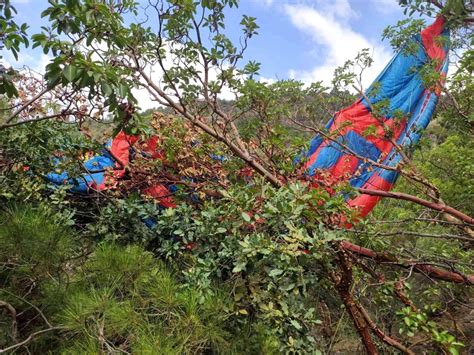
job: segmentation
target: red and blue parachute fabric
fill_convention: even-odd
[[[130,163],[131,155],[134,150],[133,146],[137,143],[138,139],[136,136],[128,135],[121,131],[105,145],[104,151],[99,155],[93,157],[85,161],[83,165],[85,173],[78,177],[70,177],[67,172],[53,172],[46,175],[47,179],[56,186],[67,185],[71,186],[70,191],[74,193],[87,193],[95,191],[101,191],[115,187],[118,179],[122,178],[125,174],[125,167]],[[168,186],[158,183],[142,191],[144,195],[152,197],[158,201],[161,206],[166,207],[177,207],[172,197],[175,186]],[[152,159],[163,159],[162,153],[157,150],[158,138],[156,135],[141,143],[140,153]]]
[[[440,16],[434,23],[412,39],[409,46],[414,45],[418,48],[415,53],[402,50],[395,56],[363,96],[352,105],[336,113],[326,126],[328,136],[323,137],[318,134],[311,142],[310,147],[306,154],[305,171],[317,181],[333,184],[339,181],[348,180],[353,187],[387,191],[391,189],[398,176],[397,171],[385,169],[379,165],[394,167],[401,161],[401,156],[393,143],[394,140],[400,148],[408,148],[419,141],[422,132],[428,124],[435,109],[440,93],[440,85],[428,88],[423,83],[420,74],[422,67],[433,62],[436,69],[442,76],[446,76],[448,65],[447,41],[438,40],[442,36],[448,36],[448,32],[444,27],[444,19]],[[125,176],[125,168],[129,163],[138,138],[121,132],[108,142],[105,151],[83,163],[86,173],[79,177],[71,177],[65,172],[47,174],[47,179],[55,185],[72,185],[71,192],[82,193],[105,190],[115,186],[117,180]],[[176,207],[172,196],[175,187],[159,183],[141,192],[154,198],[164,207]],[[372,210],[380,198],[363,194],[348,200],[348,205],[358,210],[360,216],[365,216]],[[141,153],[153,159],[163,159],[162,153],[157,150],[158,137],[154,136],[141,144]],[[387,99],[391,103],[384,117],[375,117],[371,112],[372,106]],[[379,166],[374,166],[371,162],[377,162]],[[403,119],[398,119],[402,112]]]
[[[446,76],[448,65],[448,49],[446,40],[441,40],[440,36],[448,36],[448,32],[444,27],[444,18],[438,17],[436,21],[410,40],[410,48],[415,44],[417,52],[402,50],[394,57],[363,96],[352,105],[336,113],[326,126],[327,135],[314,137],[306,154],[305,171],[317,182],[333,184],[338,181],[349,181],[350,185],[356,188],[389,191],[398,177],[397,171],[384,169],[380,164],[394,168],[402,159],[397,146],[406,149],[418,142],[423,131],[428,125],[439,98],[441,84],[427,88],[422,81],[420,71],[426,64],[433,64],[442,77]],[[360,216],[366,216],[379,201],[380,197],[363,194],[347,200],[348,205],[358,210]],[[390,104],[383,117],[374,117],[371,111],[372,107],[383,100],[387,102],[387,98]],[[379,163],[375,167],[370,161]]]

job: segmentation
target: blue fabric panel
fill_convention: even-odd
[[[386,118],[393,118],[393,112],[396,110],[403,112],[405,116],[409,115],[414,109],[425,89],[420,77],[418,73],[411,75],[410,79],[406,81],[405,86],[399,93],[390,98],[390,107],[386,115]]]
[[[327,169],[333,166],[342,155],[344,155],[340,146],[336,142],[331,142],[326,146],[321,149],[317,158],[313,164],[309,167],[308,172],[310,176],[314,174],[315,170],[320,169]]]
[[[296,164],[300,163],[302,158],[308,158],[317,150],[324,139],[323,138],[320,134],[318,134],[314,136],[314,137],[311,141],[308,150],[303,149],[300,154],[299,154],[293,159],[293,163]],[[334,119],[334,117],[329,120],[330,121],[326,124],[325,129],[329,130],[333,123]]]
[[[49,181],[58,186],[67,184],[72,185],[71,192],[82,193],[88,193],[89,187],[92,183],[101,184],[104,180],[104,172],[95,172],[93,171],[103,170],[114,166],[115,162],[109,154],[101,156],[97,156],[90,159],[83,163],[84,168],[90,173],[85,173],[81,176],[77,178],[69,178],[68,172],[56,173],[50,173],[45,176]]]
[[[73,178],[68,181],[68,185],[69,184],[74,186],[70,189],[71,192],[76,193],[87,193],[89,190],[89,185],[91,181],[91,178],[88,178],[82,177],[80,178]]]
[[[69,177],[66,171],[61,173],[49,173],[45,176],[48,180],[49,181],[56,185],[63,185],[64,183],[64,181],[69,180]]]
[[[406,53],[403,49],[397,53],[381,74],[376,78],[367,91],[367,96],[375,103],[388,97],[392,97],[400,91],[404,89],[406,82],[409,81],[415,72],[413,69],[422,65],[426,62],[426,55],[422,46],[418,39],[413,40],[419,47],[418,51],[415,55]],[[372,90],[375,90],[375,95],[370,94]]]
[[[406,128],[401,134],[398,140],[399,144],[404,147],[414,144],[418,142],[424,129],[427,127],[438,102],[438,98],[434,93],[430,93],[426,91],[418,75],[409,74],[405,77],[403,82],[406,86],[402,88],[400,92],[391,98],[391,112],[396,109],[400,109],[404,112],[411,112]],[[376,174],[386,181],[394,184],[399,176],[397,172],[380,168],[376,168],[371,172],[367,173],[364,166],[363,172],[360,177],[354,178],[350,181],[351,185],[355,187],[363,187],[372,176]],[[402,160],[401,156],[394,147],[389,153],[383,164],[394,167]],[[446,57],[441,73],[447,73],[448,61]],[[423,65],[427,60],[426,56],[423,51],[422,55],[417,56],[418,59],[423,57],[423,61],[417,65]],[[388,69],[379,77],[383,77],[390,69]],[[413,72],[413,68],[408,67],[409,73]],[[381,86],[384,87],[384,82]],[[371,186],[364,186],[369,188]]]
[[[345,142],[348,147],[356,153],[367,158],[372,160],[377,161],[381,153],[377,147],[372,143],[366,140],[361,136],[355,132],[349,131],[345,136]],[[373,172],[368,172],[367,170],[371,165],[367,163],[362,163],[359,160],[359,164],[355,169],[360,171],[359,175],[350,179],[349,182],[353,187],[360,187],[369,179]]]
[[[306,154],[308,157],[312,155],[318,148],[323,141],[323,137],[321,135],[317,134],[311,141],[310,146],[307,153]]]
[[[388,170],[380,168],[376,168],[376,173],[386,181],[390,182],[390,183],[394,184],[399,175],[398,172],[392,170]],[[397,157],[400,157],[399,153],[398,155],[397,153]]]
[[[435,109],[438,102],[438,98],[439,97],[434,94],[433,93],[430,97],[425,109],[424,110],[421,114],[419,118],[416,122],[416,124],[418,128],[418,130],[425,130],[428,125]]]
[[[152,228],[156,226],[157,224],[157,222],[155,218],[151,217],[146,217],[148,218],[143,219],[143,221],[147,227],[151,229]]]
[[[115,162],[111,157],[107,156],[96,156],[84,162],[84,166],[87,171],[92,172],[99,170],[102,170],[108,168],[114,167],[115,163]]]
[[[361,187],[366,183],[373,173],[373,171],[367,171],[367,170],[371,165],[367,163],[363,163],[360,167],[359,165],[360,172],[360,176],[354,177],[349,180],[350,185],[356,188],[360,188]]]
[[[209,154],[209,157],[214,160],[221,162],[224,162],[228,160],[228,158],[227,157],[223,155]]]
[[[438,97],[434,94],[431,94],[427,102],[425,104],[426,95],[424,95],[423,99],[415,111],[413,117],[410,121],[407,127],[407,132],[405,137],[401,137],[399,141],[402,146],[409,146],[418,142],[421,136],[422,131],[426,128],[429,123],[434,110],[435,110],[438,101]]]
[[[367,171],[367,169],[372,166],[368,163],[366,163],[362,166],[362,170],[360,176],[352,178],[350,181],[351,186],[356,188],[360,188],[364,187],[368,188],[370,187],[366,185],[370,178],[375,175],[378,175],[388,182],[394,184],[399,174],[396,171],[388,170],[378,167],[373,168],[371,171]],[[397,164],[401,158],[399,154],[394,155],[396,162],[393,166]],[[385,165],[391,166],[391,164],[387,164],[387,162],[384,162]]]
[[[381,153],[379,149],[372,143],[368,141],[363,137],[357,133],[353,131],[348,131],[344,137],[342,141],[345,145],[356,153],[362,156],[375,161],[378,159]]]
[[[344,137],[338,137],[337,141],[346,146],[356,153],[372,160],[377,160],[381,154],[377,147],[355,132],[349,130]],[[313,175],[316,169],[326,169],[331,167],[344,155],[350,153],[342,146],[335,142],[331,142],[328,146],[322,148],[319,153],[318,157],[308,170],[309,175]]]
[[[412,42],[418,43],[419,48],[417,53],[407,55],[403,50],[399,52],[369,88],[367,91],[370,102],[374,104],[385,99],[390,99],[390,106],[386,117],[391,118],[395,110],[400,110],[407,114],[412,111],[424,89],[417,70],[428,61],[418,35]],[[366,108],[370,108],[365,99],[361,99]],[[375,96],[369,93],[377,87]]]

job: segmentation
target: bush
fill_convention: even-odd
[[[51,351],[63,353],[89,353],[127,351],[135,353],[157,352],[162,353],[200,353],[208,351],[215,353],[231,353],[235,352],[268,353],[276,349],[278,344],[264,327],[244,321],[236,321],[233,302],[226,287],[209,286],[206,294],[199,288],[183,281],[171,268],[137,245],[123,246],[105,242],[91,249],[83,250],[85,245],[75,239],[76,233],[60,215],[55,214],[46,208],[24,205],[11,207],[2,213],[0,227],[0,276],[1,282],[0,299],[14,307],[18,316],[16,325],[12,325],[8,315],[0,312],[0,347],[7,347],[14,340],[26,338],[28,334],[54,327],[50,332],[28,344],[29,352],[44,353]]]

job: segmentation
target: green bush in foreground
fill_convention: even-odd
[[[245,326],[240,330],[232,327],[232,305],[224,290],[214,289],[211,295],[203,296],[199,290],[179,282],[170,269],[139,246],[122,247],[111,244],[102,244],[86,255],[79,254],[81,248],[74,244],[74,232],[55,215],[43,208],[26,206],[12,208],[2,214],[0,226],[0,289],[0,298],[14,307],[18,315],[17,324],[11,325],[7,317],[0,318],[0,347],[7,347],[13,338],[21,339],[32,333],[51,328],[55,328],[29,345],[29,351],[36,353],[44,353],[49,351],[67,353],[88,353],[130,351],[134,353],[195,353],[207,351],[227,353],[254,346],[257,352],[272,342],[262,332],[254,331],[244,336]]]

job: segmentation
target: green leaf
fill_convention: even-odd
[[[129,90],[128,89],[127,85],[120,83],[118,86],[118,94],[123,98],[125,98],[127,95]]]
[[[111,86],[105,81],[104,80],[101,84],[101,90],[103,95],[106,96],[110,96],[113,92],[113,90]]]
[[[299,323],[299,322],[293,319],[293,320],[290,321],[290,322],[297,330],[301,330],[302,328],[302,327]]]
[[[276,277],[282,275],[284,271],[280,269],[274,269],[270,271],[269,276],[272,277]]]
[[[244,212],[242,212],[242,215],[241,213],[243,219],[244,219],[245,222],[250,223],[251,219],[250,215],[248,213]]]
[[[0,94],[5,94],[9,97],[14,97],[18,96],[18,92],[16,88],[13,83],[9,80],[3,79],[0,86]]]
[[[60,77],[60,71],[57,69],[52,69],[52,70],[46,73],[47,84],[48,88],[52,88],[59,83]]]
[[[245,269],[247,263],[245,261],[242,261],[238,262],[235,266],[232,271],[233,273],[237,273],[240,272]]]
[[[76,78],[77,72],[77,68],[72,65],[68,65],[64,68],[63,73],[64,76],[68,82],[72,82]]]

